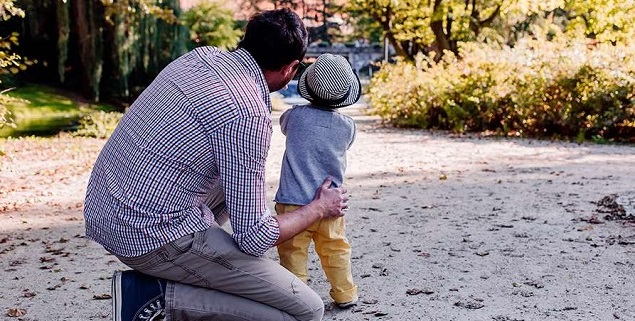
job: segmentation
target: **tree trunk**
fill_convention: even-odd
[[[449,35],[444,31],[443,24],[443,20],[437,19],[439,20],[432,20],[430,24],[431,29],[435,37],[435,46],[432,46],[437,54],[434,60],[440,60],[445,50],[451,50],[451,46],[450,39]],[[441,10],[441,4],[442,0],[435,0],[433,10],[433,17],[441,16],[437,14],[437,10]],[[451,21],[448,21],[449,25],[451,26]]]
[[[26,15],[25,20],[13,19],[3,26],[8,26],[9,31],[20,32],[20,54],[31,59],[37,59],[38,63],[30,67],[22,74],[27,81],[57,86],[61,84],[69,89],[81,93],[86,99],[128,102],[149,83],[166,64],[185,52],[185,42],[188,36],[184,27],[178,24],[172,24],[140,10],[138,1],[130,1],[137,11],[133,14],[116,8],[111,17],[115,24],[106,23],[105,8],[101,1],[93,0],[24,0]],[[180,0],[155,0],[161,7],[173,9],[176,16],[180,15]]]
[[[58,1],[56,3],[57,27],[58,27],[57,34],[57,71],[60,84],[65,82],[66,70],[66,64],[68,53],[68,49],[70,33],[70,23],[69,8],[70,4],[68,2]]]
[[[76,66],[80,82],[79,83],[82,92],[88,97],[97,101],[99,100],[99,84],[101,79],[102,67],[102,57],[101,32],[97,26],[95,10],[95,1],[91,0],[76,0],[71,2],[72,11],[75,24],[74,24],[77,40],[77,48],[76,49],[79,54],[79,65]]]
[[[375,11],[372,14],[375,21],[381,22],[381,25],[386,37],[395,50],[396,55],[412,60],[413,57],[411,57],[406,49],[403,44],[396,39],[392,31],[392,7],[387,7],[383,17],[381,16]]]

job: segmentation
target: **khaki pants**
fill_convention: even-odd
[[[134,258],[118,257],[122,262],[132,268],[146,274],[169,280],[166,291],[166,321],[241,320],[278,321],[321,321],[324,311],[324,304],[319,295],[291,273],[274,261],[264,257],[255,257],[242,252],[228,233],[219,226],[215,225],[207,230],[183,237],[147,254]]]
[[[357,300],[357,287],[353,281],[351,269],[351,247],[345,236],[345,222],[344,217],[332,219],[324,219],[317,222],[304,231],[277,247],[280,259],[280,264],[286,268],[306,283],[308,278],[308,249],[312,239],[315,243],[315,248],[326,276],[331,286],[330,295],[336,303],[343,303]],[[277,203],[275,207],[276,212],[280,214],[292,211],[301,206]]]

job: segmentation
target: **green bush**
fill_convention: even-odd
[[[0,91],[0,128],[1,130],[4,126],[15,127],[15,124],[11,116],[11,113],[7,107],[11,103],[16,100],[16,99],[9,96],[5,94],[5,91]]]
[[[369,92],[371,111],[395,126],[446,129],[458,132],[494,132],[499,134],[532,137],[548,137],[586,139],[599,138],[607,140],[635,141],[635,110],[634,106],[635,86],[635,58],[627,53],[635,51],[635,45],[615,46],[607,44],[587,45],[585,41],[565,40],[546,41],[524,40],[513,48],[494,48],[476,44],[469,44],[462,48],[459,58],[447,53],[440,62],[420,55],[414,63],[402,62],[384,65],[371,81]]]
[[[190,35],[190,40],[187,48],[192,49],[201,46],[214,46],[225,49],[230,49],[235,47],[239,42],[242,32],[233,18],[233,12],[223,7],[223,4],[217,1],[208,0],[204,0],[184,12],[182,19],[183,24],[189,29]]]
[[[122,113],[115,112],[93,111],[82,116],[79,120],[77,129],[71,134],[74,136],[100,138],[106,138],[110,136],[123,116]]]

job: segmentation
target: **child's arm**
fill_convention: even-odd
[[[356,126],[355,122],[351,119],[350,120],[351,124],[352,124],[351,128],[352,132],[350,143],[348,144],[347,149],[349,149],[352,145],[356,138]]]
[[[290,114],[293,109],[293,106],[292,108],[287,110],[281,115],[280,120],[280,124],[281,130],[284,135],[286,135],[287,129],[288,119]]]

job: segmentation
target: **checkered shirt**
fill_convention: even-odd
[[[186,235],[207,229],[214,223],[215,216],[229,216],[234,239],[243,252],[260,257],[278,240],[279,226],[276,219],[271,216],[266,204],[265,163],[272,135],[271,106],[268,89],[264,76],[252,56],[242,48],[228,53],[212,47],[200,47],[186,54],[169,64],[134,102],[104,146],[94,165],[87,189],[84,209],[86,235],[117,255],[131,257],[142,255]],[[211,193],[224,193],[227,206],[213,212],[205,203]]]

